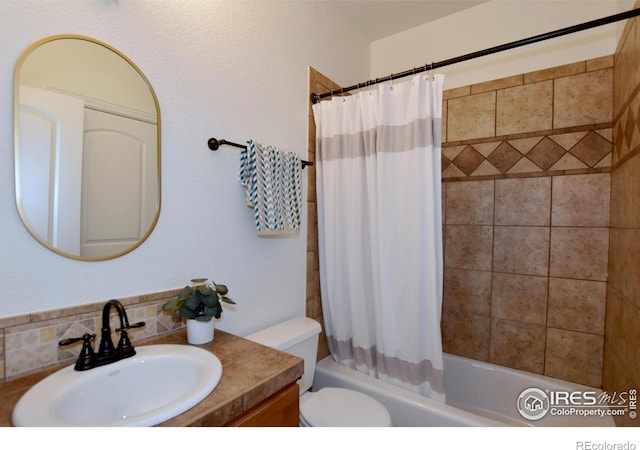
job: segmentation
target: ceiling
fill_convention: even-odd
[[[335,6],[361,29],[371,41],[377,40],[446,16],[478,5],[487,1],[439,0],[361,0],[355,1],[341,0],[334,2]]]

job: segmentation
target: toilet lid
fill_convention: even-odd
[[[316,392],[307,400],[300,404],[300,415],[302,420],[313,427],[391,427],[391,419],[388,411],[381,403],[369,396],[356,391],[342,388],[334,388],[326,387]]]

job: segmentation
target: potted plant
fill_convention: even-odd
[[[231,298],[227,297],[228,289],[226,285],[216,283],[205,278],[191,279],[192,285],[184,287],[177,297],[163,304],[162,311],[172,315],[173,320],[187,319],[187,327],[188,342],[192,344],[204,344],[213,340],[214,324],[213,318],[220,319],[222,312],[221,302],[236,304]]]

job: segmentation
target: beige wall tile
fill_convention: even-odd
[[[611,154],[613,147],[612,143],[602,135],[591,130],[585,137],[570,150],[571,154],[589,167],[594,167],[608,155]]]
[[[603,336],[564,330],[547,328],[547,336],[545,358],[545,375],[600,388],[602,381],[601,371],[603,360],[603,348],[604,340]]]
[[[502,173],[507,173],[518,161],[522,159],[522,154],[507,142],[503,142],[487,157],[488,161]]]
[[[443,306],[443,310],[454,312],[461,314],[467,314],[489,316],[491,311],[491,272],[485,271],[468,270],[445,268],[444,273]]]
[[[448,138],[447,137],[448,133],[447,129],[448,113],[448,101],[444,100],[443,99],[442,114],[441,133],[442,133],[441,137],[443,143],[448,142]]]
[[[640,328],[638,324],[640,320],[640,309],[627,300],[615,289],[608,287],[607,296],[606,334],[605,339],[605,352],[616,354],[616,360],[621,363],[610,369],[610,379],[618,381],[614,384],[633,379],[636,383],[640,383],[640,349],[638,345],[640,338]]]
[[[640,228],[640,157],[636,156],[625,163],[613,169],[611,180],[611,226],[617,228]]]
[[[544,81],[501,90],[497,92],[496,121],[496,132],[497,136],[552,129],[552,109],[553,81]]]
[[[626,349],[625,357],[624,361],[627,367],[627,373],[638,381],[640,381],[640,347],[638,344],[640,341],[640,316],[640,308],[629,301],[623,301],[623,318],[622,322],[623,334],[623,339],[628,343]]]
[[[471,146],[466,146],[460,153],[452,162],[467,176],[473,173],[484,160],[483,156]]]
[[[526,83],[529,83],[558,78],[585,72],[585,61],[581,61],[548,69],[546,69],[528,73],[523,76]]]
[[[543,137],[527,154],[527,158],[533,161],[538,166],[545,171],[550,169],[558,161],[565,155],[566,151],[552,139],[548,137]]]
[[[610,255],[608,280],[610,284],[632,303],[640,308],[640,270],[637,269],[640,267],[640,229],[622,229],[612,228],[610,231],[611,236],[610,243]]]
[[[610,181],[610,174],[606,173],[596,174],[572,175],[553,177],[552,225],[559,226],[578,226],[609,227]]]
[[[482,361],[489,361],[489,348],[491,328],[491,319],[485,316],[462,314],[443,312],[442,325],[442,329],[443,349],[445,352],[467,357]]]
[[[606,297],[606,282],[567,279],[549,278],[548,326],[560,329],[578,331],[602,335],[604,334]]]
[[[611,122],[613,118],[612,113],[613,69],[606,69],[557,79],[554,82],[554,91],[553,128],[559,128],[604,123]]]
[[[40,329],[35,328],[33,329],[14,333],[10,332],[5,335],[7,347],[5,354],[5,362],[6,378],[15,377],[57,363],[57,342],[49,340],[44,342],[40,342]]]
[[[562,227],[551,227],[551,246],[549,275],[553,277],[600,281],[607,281],[607,262],[609,238],[609,230],[605,228],[584,228]]]
[[[5,378],[5,374],[4,353],[4,331],[0,329],[0,381],[1,381]]]
[[[543,326],[499,319],[492,319],[490,354],[490,362],[522,370],[538,373],[543,373],[544,369],[545,327]]]
[[[608,285],[607,296],[606,330],[604,354],[603,383],[604,389],[610,392],[615,391],[627,391],[632,388],[636,389],[640,384],[640,348],[637,344],[640,340],[640,309],[627,300],[614,288]],[[616,420],[617,426],[637,426],[637,423],[627,420]]]
[[[449,100],[455,98],[462,97],[470,95],[470,86],[464,86],[462,87],[446,90],[443,93],[443,99],[445,100]]]
[[[550,167],[549,171],[560,171],[581,170],[589,168],[585,164],[574,156],[569,153],[567,153],[554,164],[554,165]]]
[[[504,78],[471,85],[471,94],[476,94],[491,91],[522,85],[524,76],[521,74],[508,77]]]
[[[453,225],[446,225],[445,230],[445,245],[446,251],[444,257],[444,266],[450,268],[484,270],[491,270],[491,251],[493,240],[493,227],[489,226]]]
[[[546,276],[548,272],[549,238],[549,227],[542,227],[496,226],[494,232],[494,246],[493,271],[530,275]]]
[[[547,309],[548,277],[543,277],[498,273],[493,273],[493,277],[491,301],[491,314],[493,318],[543,325],[546,323]]]
[[[496,93],[493,91],[485,93],[467,96],[448,100],[447,133],[447,142],[462,140],[489,137],[495,135],[495,105]]]
[[[614,59],[613,55],[608,55],[602,57],[591,59],[586,61],[586,70],[591,71],[614,67]]]
[[[624,326],[625,322],[625,314],[627,314],[630,306],[627,300],[615,289],[608,285],[607,288],[607,294],[605,324],[606,333],[605,338],[605,351],[615,352],[621,360],[626,360],[633,356],[638,357],[637,345],[633,342],[628,341],[629,330],[626,330]]]
[[[474,225],[491,225],[493,221],[494,187],[494,182],[491,180],[487,181],[473,181],[452,183],[448,183],[447,188],[446,223],[451,224]]]
[[[495,180],[495,225],[503,225],[549,226],[549,222],[551,203],[551,177],[539,177],[537,178],[530,178]]]
[[[638,59],[638,45],[636,39],[636,35],[639,29],[637,19],[629,22],[631,29],[627,35],[615,56],[614,77],[614,94],[613,98],[614,106],[614,115],[618,115],[622,107],[629,97],[634,89],[640,82],[640,74],[637,69]]]

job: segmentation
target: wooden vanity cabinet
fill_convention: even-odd
[[[297,383],[293,382],[276,393],[228,423],[224,426],[251,427],[295,427],[299,426],[299,388]]]

